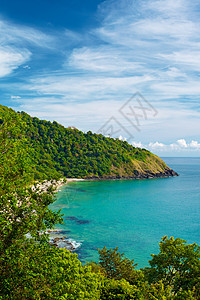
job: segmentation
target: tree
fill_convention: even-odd
[[[26,140],[23,134],[24,123],[22,121],[19,115],[14,112],[5,110],[1,113],[0,136],[0,201],[1,205],[0,218],[0,254],[4,253],[9,246],[17,243],[21,243],[26,239],[25,234],[30,234],[32,238],[39,240],[46,239],[47,235],[41,233],[41,231],[45,231],[46,228],[50,228],[57,223],[62,222],[62,219],[59,211],[58,213],[51,211],[48,207],[50,203],[55,202],[54,191],[51,185],[45,192],[42,188],[36,187],[34,189],[30,187],[33,183],[33,167],[30,155],[26,145]]]
[[[124,253],[120,254],[117,247],[113,249],[107,249],[105,246],[104,248],[100,250],[98,248],[99,256],[99,264],[104,271],[107,277],[110,278],[118,280],[123,279],[127,280],[127,281],[132,284],[136,284],[140,279],[140,275],[141,276],[140,272],[135,270],[135,266],[138,264],[134,264],[134,260],[131,260],[126,257],[124,257]]]
[[[136,298],[136,295],[138,291],[137,287],[136,287],[132,285],[124,279],[119,280],[109,279],[105,279],[101,288],[101,298],[99,299],[106,300],[121,300],[138,299],[142,299],[140,298]]]
[[[50,247],[46,244],[42,245],[33,243],[26,243],[19,248],[6,250],[8,259],[7,264],[7,269],[0,267],[1,278],[0,285],[0,299],[5,300],[31,300],[35,299],[58,300],[74,300],[78,299],[81,300],[85,299],[96,300],[100,298],[100,294],[101,276],[91,272],[91,268],[82,266],[76,255],[71,253],[67,250]]]
[[[165,235],[159,244],[160,252],[156,255],[152,254],[153,259],[149,261],[150,267],[144,269],[145,276],[149,283],[153,283],[157,282],[161,280],[165,286],[171,286],[173,294],[177,295],[181,293],[190,291],[195,290],[195,294],[200,296],[200,247],[196,244],[185,244],[187,243],[184,239],[170,237],[169,239]]]
[[[54,191],[51,185],[47,191],[36,187],[34,189],[30,187],[33,185],[33,165],[26,144],[26,140],[23,134],[24,124],[19,116],[13,111],[8,111],[0,108],[0,205],[0,267],[1,275],[5,274],[4,281],[1,277],[1,295],[11,279],[8,272],[12,267],[17,259],[24,255],[23,249],[24,245],[28,245],[33,240],[40,242],[45,241],[49,238],[45,232],[46,228],[50,228],[57,223],[63,222],[59,212],[53,212],[47,207],[55,200]],[[6,279],[6,273],[8,277]]]

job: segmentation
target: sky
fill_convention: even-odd
[[[122,0],[75,0],[71,1],[35,0],[0,0],[0,104],[11,107],[17,111],[24,111],[39,118],[57,122],[67,127],[73,126],[85,132],[90,131],[126,140],[135,146],[145,148],[161,156],[200,156],[200,6],[199,0]]]

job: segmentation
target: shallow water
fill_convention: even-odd
[[[127,257],[134,260],[138,264],[138,268],[147,266],[151,253],[158,254],[159,240],[165,235],[183,238],[190,243],[196,242],[200,245],[200,158],[164,158],[165,162],[173,169],[180,174],[180,177],[143,180],[90,181],[80,182],[74,182],[62,187],[57,197],[57,201],[50,207],[56,210],[63,208],[65,226],[58,226],[59,229],[67,231],[67,236],[72,240],[76,241],[78,246],[76,250],[82,262],[93,260],[98,261],[98,255],[97,248],[113,248],[118,246],[120,252],[124,252]]]

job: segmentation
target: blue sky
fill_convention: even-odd
[[[66,126],[74,126],[81,130],[97,132],[106,126],[112,129],[111,135],[125,139],[136,146],[145,147],[162,156],[200,156],[200,85],[199,81],[200,67],[200,1],[178,0],[112,0],[100,1],[90,0],[28,1],[0,0],[0,103],[43,119],[55,120]]]

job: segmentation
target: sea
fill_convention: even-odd
[[[98,262],[99,258],[97,249],[101,249],[105,246],[109,249],[118,247],[118,251],[130,259],[134,259],[138,269],[148,266],[148,262],[151,258],[151,254],[157,254],[159,251],[159,243],[164,236],[184,239],[189,243],[196,243],[200,245],[200,158],[179,158],[162,158],[167,164],[180,175],[176,177],[155,179],[91,181],[73,182],[61,187],[57,195],[57,200],[51,205],[51,209],[56,210],[62,209],[64,224],[56,227],[57,231],[56,236],[65,237],[73,246],[75,252],[82,263],[89,261],[93,261]]]

